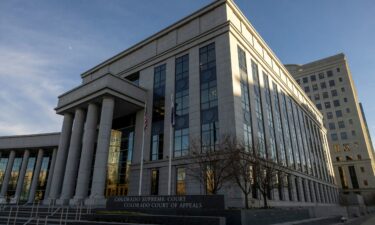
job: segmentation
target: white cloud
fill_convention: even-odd
[[[0,99],[1,108],[0,113],[0,135],[8,135],[29,133],[58,131],[60,128],[61,118],[54,113],[53,109],[57,101],[57,95],[63,92],[62,80],[56,79],[59,75],[54,72],[49,70],[53,62],[44,56],[36,54],[24,52],[16,49],[0,47],[0,75],[0,86],[1,84]]]

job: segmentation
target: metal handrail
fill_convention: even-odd
[[[13,209],[13,207],[10,207],[10,210],[7,222],[7,225],[9,225],[12,211]]]
[[[65,218],[65,225],[66,225],[68,217],[69,211],[69,207],[67,207],[67,210]]]
[[[17,224],[16,223],[19,210],[19,206],[17,204],[16,211],[14,218],[14,222],[13,225]]]

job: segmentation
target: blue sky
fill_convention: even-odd
[[[211,0],[191,0],[187,1],[165,0],[139,0],[135,1],[125,0],[61,0],[1,0],[0,7],[0,135],[9,135],[59,131],[62,117],[56,115],[53,109],[56,105],[58,95],[80,84],[80,74],[110,57],[211,2]],[[361,102],[363,102],[370,130],[375,138],[375,106],[372,99],[373,89],[375,85],[375,73],[373,67],[375,63],[375,0],[302,0],[234,0],[283,63],[304,63],[339,53],[344,52],[347,56]]]

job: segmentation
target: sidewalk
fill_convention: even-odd
[[[368,219],[362,223],[360,224],[363,225],[375,225],[375,215],[372,216]]]

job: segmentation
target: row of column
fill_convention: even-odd
[[[108,151],[112,126],[113,115],[115,102],[113,97],[104,97],[102,102],[98,135],[97,134],[97,129],[99,109],[98,105],[94,103],[89,104],[87,110],[80,108],[76,108],[74,117],[69,113],[65,113],[60,139],[56,162],[53,173],[54,174],[48,198],[45,200],[50,204],[56,204],[80,203],[87,199],[89,204],[100,204],[105,201],[104,194],[108,156]],[[97,147],[91,186],[91,195],[87,196],[90,185],[91,168],[93,160],[95,142],[97,142]]]
[[[299,196],[299,201],[306,202],[330,203],[338,203],[338,191],[337,189],[320,183],[305,179],[296,176],[290,175],[289,183],[291,190],[292,196],[292,200],[298,201],[297,192]],[[284,197],[287,200],[288,191],[283,191]]]
[[[25,149],[24,152],[18,178],[17,181],[15,193],[11,199],[11,203],[18,203],[20,199],[23,187],[28,164],[30,155],[30,150]],[[44,151],[43,149],[39,149],[38,152],[35,166],[32,174],[33,174],[31,183],[29,191],[29,194],[27,202],[34,202],[37,188],[43,159]],[[0,192],[0,203],[6,203],[7,199],[6,200],[6,196],[8,189],[9,183],[13,166],[15,160],[16,152],[15,150],[11,150],[9,155],[7,164]],[[54,149],[52,154],[51,169],[54,165],[54,161],[53,158],[56,158],[56,149]],[[50,183],[52,178],[52,174],[50,172],[47,181],[47,186],[45,192],[46,195],[48,191],[48,183]]]

